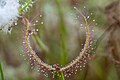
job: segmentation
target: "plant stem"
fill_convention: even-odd
[[[63,72],[61,72],[61,74],[62,80],[66,80],[65,79]]]
[[[0,64],[0,69],[1,75],[1,79],[4,80],[4,76],[1,63]]]
[[[59,72],[61,73],[61,77],[56,76],[58,75],[55,76],[55,80],[65,80],[65,78],[63,72]]]

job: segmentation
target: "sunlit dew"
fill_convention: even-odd
[[[40,15],[40,19],[42,16],[43,15]]]
[[[80,24],[80,30],[83,29],[84,29],[84,28],[83,24]]]
[[[44,24],[44,22],[41,22],[41,24]]]
[[[27,62],[27,64],[29,64],[25,55],[26,54],[20,53],[19,55],[23,57],[23,60]]]
[[[94,30],[91,31],[94,32]]]
[[[87,19],[91,18],[89,17],[91,16],[87,16]]]
[[[17,25],[17,22],[15,22],[15,25]]]
[[[38,29],[33,29],[31,30],[27,30],[29,31],[24,30],[27,32],[25,32],[23,45],[25,48],[26,53],[27,51],[27,55],[25,56],[29,57],[25,60],[29,60],[28,61],[30,65],[31,69],[35,70],[37,72],[45,74],[43,75],[47,77],[48,77],[48,72],[50,72],[50,74],[51,74],[54,76],[54,74],[58,74],[59,76],[59,73],[54,73],[52,74],[51,72],[51,68],[53,67],[49,68],[45,68],[47,67],[43,66],[43,63],[44,65],[49,66],[51,66],[46,63],[45,64],[44,63],[36,54],[36,52],[32,50],[32,48],[30,44],[30,40],[27,39],[31,38],[29,37],[33,35],[31,34],[35,34],[33,33],[38,31]],[[35,22],[36,22],[36,21],[35,20]],[[42,24],[43,24],[43,23],[42,22]],[[31,24],[31,26],[32,26],[32,25]],[[32,54],[31,55],[31,53],[32,53]],[[36,57],[36,58],[35,59],[35,57]],[[41,66],[41,64],[42,64],[42,65]]]
[[[84,10],[86,7],[87,6],[84,6]]]
[[[78,8],[74,6],[74,9]]]
[[[40,29],[36,29],[37,33],[39,30]]]
[[[36,23],[38,23],[38,20],[36,20]]]
[[[83,24],[80,24],[81,27],[83,27]]]
[[[38,16],[41,18],[42,18],[42,15],[38,15],[37,15],[33,18],[32,22],[33,24],[33,20],[34,22],[33,26],[37,26],[39,22],[38,20],[34,20],[36,18],[38,18]],[[44,24],[43,20],[42,22],[41,20],[40,24]]]
[[[92,21],[95,22],[95,19]]]
[[[89,13],[92,15],[93,15],[93,13]]]

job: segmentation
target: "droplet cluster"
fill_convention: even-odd
[[[93,45],[93,36],[94,30],[91,28],[90,27],[87,21],[90,17],[91,16],[87,16],[87,17],[83,15],[82,15],[84,18],[86,24],[84,28],[83,26],[85,25],[81,24],[81,26],[85,29],[86,33],[86,40],[83,48],[80,52],[79,54],[75,59],[65,66],[61,66],[58,64],[50,65],[44,62],[40,59],[32,48],[30,42],[30,38],[33,33],[33,32],[30,27],[31,27],[29,20],[25,18],[25,19],[27,23],[27,24],[24,31],[25,32],[24,37],[23,45],[25,50],[27,54],[28,59],[32,69],[35,69],[37,66],[37,72],[41,72],[42,73],[47,77],[50,75],[53,79],[56,76],[60,76],[61,78],[61,72],[63,73],[65,77],[70,77],[72,75],[77,74],[77,72],[81,71],[87,64],[91,59],[91,55],[90,54],[93,49],[94,49],[92,45]],[[36,24],[38,21],[39,20],[36,20]],[[42,21],[41,24],[44,24]],[[94,19],[93,22],[95,21]],[[40,17],[42,17],[41,15]],[[76,7],[75,8],[76,10]],[[37,30],[38,32],[38,29]]]
[[[45,63],[40,59],[32,48],[30,42],[30,38],[33,33],[31,29],[30,31],[30,26],[28,21],[26,18],[26,20],[28,24],[24,31],[25,33],[24,34],[24,38],[23,45],[25,50],[27,54],[28,55],[26,55],[28,59],[31,66],[31,69],[35,69],[37,66],[37,71],[42,73],[46,76],[48,76],[48,74],[52,74],[52,70],[55,70],[51,67],[53,66],[51,66],[46,63]],[[29,26],[28,27],[28,25],[29,25]]]
[[[77,74],[77,72],[79,72],[84,68],[85,68],[87,64],[91,59],[91,54],[90,54],[93,49],[94,49],[92,45],[93,45],[93,39],[92,41],[93,37],[93,32],[91,29],[90,40],[89,42],[88,40],[88,45],[86,49],[85,45],[86,47],[86,43],[85,42],[84,47],[81,51],[78,57],[75,58],[72,62],[67,65],[66,66],[66,67],[64,67],[60,70],[63,70],[63,71],[65,75],[65,77],[70,77],[72,75]],[[86,33],[86,39],[88,37]],[[67,66],[67,69],[64,70],[64,68],[66,68]],[[84,54],[81,53],[84,51]],[[77,62],[74,64],[72,63]],[[87,43],[87,40],[86,41]],[[74,65],[71,65],[72,64]]]

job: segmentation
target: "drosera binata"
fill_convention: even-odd
[[[44,62],[40,59],[36,53],[32,48],[30,42],[30,38],[31,38],[33,34],[30,33],[33,33],[31,29],[31,25],[30,21],[26,18],[23,18],[24,20],[27,24],[24,31],[24,37],[23,44],[25,51],[27,54],[27,56],[32,67],[32,68],[36,68],[36,66],[38,70],[36,71],[40,72],[39,71],[44,74],[44,75],[48,77],[50,75],[54,78],[55,76],[59,76],[60,77],[64,75],[64,77],[69,77],[75,74],[80,71],[84,68],[85,68],[86,64],[88,64],[88,63],[91,59],[91,53],[93,50],[94,49],[92,45],[93,45],[94,41],[93,38],[94,34],[93,34],[94,32],[91,26],[90,27],[91,23],[89,25],[88,20],[88,16],[84,16],[80,10],[78,10],[75,6],[74,9],[77,10],[77,13],[78,11],[81,16],[82,16],[85,23],[85,27],[84,25],[81,26],[85,29],[86,35],[85,45],[84,43],[83,45],[83,49],[82,49],[77,57],[69,63],[64,66],[62,66],[58,64],[56,64],[50,65]]]

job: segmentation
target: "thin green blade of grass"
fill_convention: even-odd
[[[61,79],[64,80],[65,80],[65,78],[63,72],[61,72]]]
[[[62,50],[61,59],[61,64],[64,65],[65,65],[67,61],[66,62],[67,59],[67,55],[68,57],[67,52],[68,54],[67,47],[67,43],[66,45],[67,40],[66,42],[67,37],[66,39],[67,33],[64,21],[64,17],[62,9],[60,3],[61,5],[61,0],[56,0],[56,2],[59,14],[60,18],[61,25],[60,25],[61,39],[61,46]],[[61,79],[59,80],[65,80],[64,74],[65,73],[61,72]]]
[[[62,51],[61,56],[61,65],[65,65],[67,62],[67,55],[68,57],[67,52],[68,54],[67,47],[67,31],[65,25],[64,18],[63,11],[61,7],[61,2],[63,1],[59,0],[55,0],[57,5],[58,11],[60,18],[60,23],[61,21],[60,28],[61,42],[61,48],[62,50],[61,53]]]
[[[0,62],[0,67],[1,79],[4,80],[5,80],[4,77],[4,76],[1,63]]]
[[[48,48],[39,37],[34,35],[32,38],[34,39],[34,40],[38,45],[41,49],[47,53],[49,52],[49,49]]]

